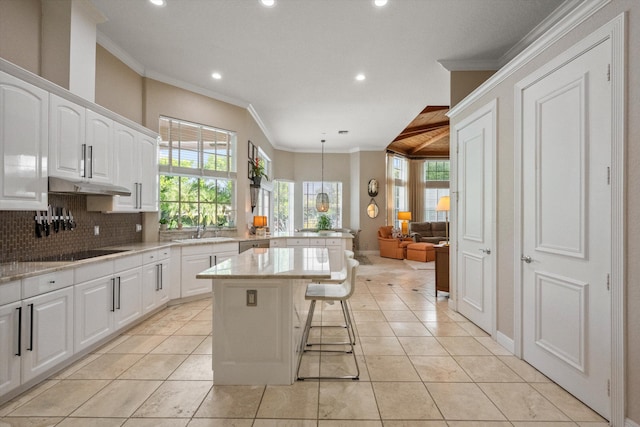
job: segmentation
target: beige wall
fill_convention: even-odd
[[[0,0],[0,57],[5,59],[40,76],[41,11],[40,0]]]
[[[143,124],[143,78],[133,70],[114,56],[101,46],[97,44],[96,49],[96,68],[95,103],[100,105],[125,117],[139,124]]]
[[[463,99],[495,73],[495,69],[494,71],[452,71],[450,74],[450,106],[452,107],[459,103]]]
[[[249,139],[273,159],[274,155],[273,148],[246,109],[220,101],[151,79],[144,78],[144,109],[143,125],[152,130],[158,131],[160,115],[187,120],[237,132],[238,153],[237,174],[238,178],[237,193],[237,220],[238,232],[242,235],[246,234],[246,224],[250,223],[252,218],[250,205],[249,186],[250,182],[246,179],[247,173],[247,143]]]
[[[360,159],[361,170],[359,178],[357,177],[359,186],[360,202],[358,213],[361,231],[360,236],[360,245],[359,249],[362,251],[378,251],[377,230],[382,226],[386,225],[386,155],[384,151],[365,151],[360,153]],[[371,199],[367,191],[368,183],[370,179],[376,179],[379,184],[378,194],[374,199],[379,208],[379,215],[375,218],[368,218],[366,209]]]
[[[498,241],[497,256],[498,262],[498,331],[513,339],[514,327],[514,310],[513,303],[514,287],[512,257],[499,254],[514,254],[514,210],[513,206],[514,184],[514,152],[512,143],[514,132],[514,84],[624,11],[628,11],[627,48],[628,71],[627,76],[627,126],[626,215],[629,220],[626,225],[627,251],[625,259],[627,276],[625,280],[627,340],[626,346],[627,372],[627,387],[626,404],[627,416],[636,423],[640,425],[640,366],[637,362],[640,351],[640,265],[636,260],[640,257],[640,222],[635,220],[640,207],[640,144],[634,143],[640,139],[640,107],[640,3],[635,0],[617,0],[612,2],[499,85],[452,120],[452,126],[461,121],[477,108],[496,98],[498,102],[498,154],[497,169],[498,201],[497,233]]]

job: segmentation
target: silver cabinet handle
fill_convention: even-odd
[[[529,256],[522,255],[520,259],[526,263],[530,263],[532,262],[532,258]]]
[[[488,255],[492,253],[491,252],[490,248],[485,248],[487,249],[480,249],[478,250]]]

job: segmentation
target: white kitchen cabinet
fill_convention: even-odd
[[[138,189],[140,210],[144,212],[154,212],[158,211],[159,182],[158,169],[158,143],[157,138],[153,138],[138,132],[139,158],[139,162],[136,168],[139,173],[139,185]]]
[[[22,306],[20,301],[9,304],[0,305],[0,396],[14,389],[20,385],[21,381],[21,361],[20,354],[21,349],[20,336],[20,325],[22,318]]]
[[[23,325],[22,334],[22,382],[24,383],[44,372],[72,356],[74,352],[73,341],[73,286],[67,287],[23,300],[22,305]]]
[[[0,210],[46,210],[48,185],[47,178],[48,128],[48,108],[49,96],[48,92],[0,71],[0,155],[2,159],[0,166]]]
[[[108,336],[114,331],[113,320],[113,313],[115,310],[115,280],[109,271],[109,276],[104,276],[75,285],[74,294],[74,327],[75,331],[74,340],[74,348],[76,352],[84,349]]]
[[[224,261],[230,257],[238,254],[238,242],[227,242],[218,244],[185,246],[182,248],[181,271],[181,298],[207,293],[212,291],[212,283],[208,280],[196,279],[196,275],[205,270]]]
[[[76,283],[74,287],[75,301],[75,352],[80,351],[107,337],[136,319],[142,315],[142,259],[140,255],[134,255],[110,261],[88,264],[76,269],[75,275]]]
[[[113,120],[86,108],[86,135],[85,168],[86,178],[94,182],[109,183],[113,183],[113,172],[112,168],[114,159],[113,154],[113,130],[114,124]]]
[[[114,327],[117,330],[127,325],[142,315],[142,268],[138,267],[133,269],[117,272],[115,278],[116,292],[114,318]]]
[[[116,122],[114,126],[114,148],[115,152],[114,177],[114,183],[131,191],[131,196],[87,196],[87,210],[92,211],[115,212],[154,212],[158,210],[158,176],[157,153],[157,140]]]
[[[142,294],[143,304],[143,313],[147,313],[169,301],[169,291],[168,287],[169,279],[170,248],[150,252],[144,255]]]
[[[74,181],[81,179],[84,173],[85,161],[83,154],[87,150],[82,148],[85,140],[85,129],[86,125],[85,108],[54,94],[50,94],[49,119],[49,165],[48,176],[57,177]]]

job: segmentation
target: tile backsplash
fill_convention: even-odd
[[[81,251],[109,246],[128,244],[142,241],[142,232],[136,232],[136,224],[142,224],[142,214],[137,213],[117,214],[105,214],[98,212],[86,212],[86,195],[76,195],[49,194],[48,203],[53,207],[64,207],[72,212],[76,225],[74,230],[60,230],[56,234],[51,226],[50,235],[37,238],[34,223],[35,211],[0,211],[0,263],[19,261],[36,261],[43,258]],[[94,228],[97,224],[101,228],[98,236],[94,236]]]

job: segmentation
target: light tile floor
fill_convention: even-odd
[[[359,337],[356,349],[361,371],[360,381],[306,381],[287,386],[213,386],[211,360],[211,302],[207,299],[170,307],[131,329],[108,344],[13,400],[0,407],[0,426],[48,426],[145,427],[172,426],[207,427],[384,427],[607,426],[607,422],[526,363],[516,358],[462,316],[449,309],[446,296],[434,297],[434,270],[414,270],[402,261],[369,256],[373,265],[361,265],[358,272],[358,287],[350,303]],[[347,373],[354,370],[352,355],[321,355],[304,355],[303,374]],[[339,304],[324,306],[315,324],[327,324],[340,320]],[[332,339],[341,330],[315,328],[312,335],[316,339]]]

